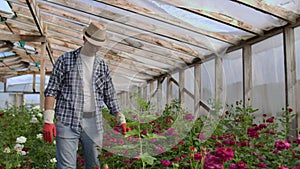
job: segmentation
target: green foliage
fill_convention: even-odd
[[[300,164],[300,137],[296,138],[288,134],[292,131],[291,124],[296,115],[291,108],[286,108],[279,112],[276,117],[263,114],[250,106],[246,106],[240,101],[226,107],[225,112],[219,103],[212,103],[213,110],[208,113],[200,112],[199,115],[192,114],[184,110],[177,100],[166,106],[164,110],[160,112],[154,111],[152,105],[140,98],[137,98],[137,109],[123,111],[126,117],[127,123],[131,130],[124,136],[117,132],[117,123],[114,116],[110,114],[107,109],[103,109],[103,124],[109,126],[113,129],[105,132],[104,138],[109,144],[105,145],[99,158],[102,164],[108,164],[109,168],[118,169],[139,169],[144,168],[155,169],[159,168],[174,169],[195,169],[208,168],[204,165],[216,165],[219,161],[209,161],[209,156],[222,161],[219,166],[223,169],[243,163],[249,169],[254,169],[259,168],[259,165],[265,165],[269,168],[277,168],[280,166],[292,169]],[[42,118],[41,113],[37,110],[32,110],[21,107],[14,107],[7,110],[0,111],[0,132],[1,136],[0,143],[0,168],[55,168],[57,165],[49,160],[55,158],[55,145],[46,143],[41,139],[36,136],[42,132]],[[16,139],[21,137],[22,135],[27,139],[22,150],[26,152],[26,155],[22,155],[15,150]],[[78,168],[83,168],[83,164],[78,161]],[[81,156],[80,147],[78,154]],[[129,155],[136,153],[134,157]],[[220,152],[223,156],[219,158]],[[34,116],[37,120],[32,120]],[[33,123],[37,121],[40,123]]]
[[[55,157],[55,144],[46,143],[42,140],[41,136],[42,130],[42,114],[37,110],[29,110],[22,106],[20,107],[13,107],[7,110],[0,110],[0,131],[1,135],[0,144],[0,168],[20,168],[24,169],[35,168],[55,168],[56,164],[50,161]],[[23,152],[23,156],[20,151],[19,153],[14,149],[16,145],[16,139],[22,136],[26,138],[26,143],[19,143],[25,147],[22,148]]]

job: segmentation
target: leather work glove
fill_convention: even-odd
[[[53,124],[54,114],[55,113],[54,110],[45,110],[44,113],[44,120],[43,133],[43,137],[44,141],[51,143],[53,142],[53,136],[56,137],[56,128],[54,122]]]
[[[126,121],[124,114],[120,113],[118,113],[116,117],[117,122],[119,123],[122,129],[122,134],[125,135],[126,135],[127,130],[127,126]]]

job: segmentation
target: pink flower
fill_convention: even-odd
[[[225,162],[230,160],[233,159],[234,155],[234,152],[231,147],[221,147],[217,149],[216,149],[214,153],[215,156],[220,158],[221,160]]]
[[[277,169],[290,169],[288,167],[282,166],[278,166]]]
[[[267,168],[267,165],[264,163],[261,162],[257,164],[257,167],[262,168]]]
[[[259,134],[254,126],[254,128],[249,127],[247,130],[247,133],[249,137],[254,138],[258,138]]]
[[[265,124],[260,124],[259,127],[260,129],[267,128],[267,125]]]
[[[172,162],[168,160],[161,160],[160,162],[163,167],[168,167],[172,165]]]
[[[300,169],[300,166],[296,166],[291,169]]]
[[[190,122],[194,120],[194,116],[193,115],[189,113],[190,114],[185,114],[184,117],[186,120]]]
[[[197,136],[197,138],[199,138],[201,140],[205,140],[206,138],[204,134],[203,133],[199,133]]]
[[[223,169],[223,161],[218,157],[208,154],[207,154],[204,159],[204,162],[203,169]]]
[[[124,163],[131,163],[131,160],[130,159],[126,159],[125,158]]]
[[[274,147],[278,149],[278,150],[289,149],[290,147],[290,143],[289,145],[288,141],[286,141],[278,140],[277,142],[276,140]]]
[[[247,169],[246,163],[242,162],[244,161],[240,161],[236,164],[231,164],[229,168],[230,169]]]
[[[266,122],[271,123],[275,122],[274,121],[274,117],[271,117],[267,119]]]
[[[202,160],[202,157],[200,153],[195,153],[193,157],[195,160],[200,161]]]
[[[155,149],[158,153],[164,153],[165,151],[164,147],[160,144],[158,144]]]

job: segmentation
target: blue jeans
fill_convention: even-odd
[[[85,169],[95,169],[95,167],[100,166],[100,162],[98,156],[100,151],[97,150],[101,145],[95,143],[90,136],[96,134],[96,124],[94,118],[89,119],[84,119],[84,124],[89,124],[88,129],[93,127],[93,132],[92,130],[91,134],[89,130],[82,130],[81,132],[72,130],[70,127],[64,126],[61,122],[57,121],[56,124],[57,135],[56,138],[56,147],[57,169],[76,169],[77,152],[78,148],[79,141],[81,142],[83,153],[84,159]],[[88,131],[89,133],[84,132]],[[100,137],[99,135],[96,136]]]

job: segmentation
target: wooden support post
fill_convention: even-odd
[[[162,78],[158,78],[157,81],[157,106],[158,110],[160,110],[164,107],[161,106],[163,106],[162,103]]]
[[[19,106],[19,104],[18,93],[16,93],[15,96],[15,106]]]
[[[217,103],[222,103],[223,99],[223,91],[224,93],[223,84],[223,63],[222,65],[223,60],[222,58],[217,56],[215,59],[215,96]]]
[[[185,101],[184,99],[184,95],[185,81],[185,70],[183,69],[182,68],[179,72],[179,100],[181,104],[182,105],[183,105]]]
[[[150,102],[153,102],[153,97],[155,92],[154,81],[151,81],[150,84],[150,99],[149,97]]]
[[[147,100],[147,83],[143,88],[143,98],[146,102]]]
[[[251,46],[249,45],[247,45],[243,47],[243,101],[244,105],[249,106],[250,106],[252,102],[251,98],[252,100],[252,53]]]
[[[285,92],[286,96],[285,98],[286,106],[291,108],[298,113],[299,113],[299,111],[297,112],[297,104],[299,104],[296,100],[296,84],[297,80],[296,75],[296,66],[295,45],[295,41],[294,28],[284,28],[284,33],[283,31],[284,39],[284,54],[285,62],[284,60],[285,66]],[[299,114],[298,114],[294,120],[293,120],[291,128],[296,129],[298,129],[300,120]],[[296,131],[290,131],[291,136],[297,136],[298,132]]]
[[[167,104],[170,104],[172,100],[172,82],[171,77],[172,79],[171,75],[168,75],[167,78]]]
[[[194,112],[195,114],[199,114],[200,112],[200,106],[201,90],[201,65],[199,64],[195,64],[194,69]]]

